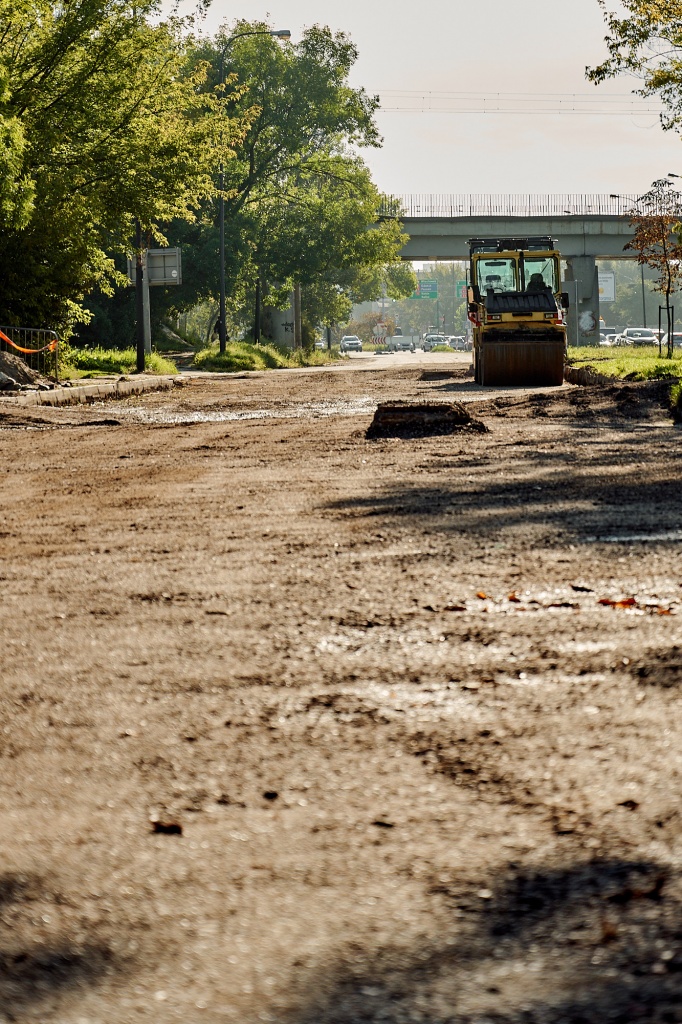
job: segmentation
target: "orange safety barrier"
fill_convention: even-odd
[[[30,355],[48,351],[52,352],[57,348],[58,340],[54,340],[44,347],[37,349],[24,348],[16,344],[1,331],[0,332],[0,338],[19,352]]]

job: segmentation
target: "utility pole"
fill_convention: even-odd
[[[255,307],[254,324],[253,339],[255,344],[260,344],[261,336],[261,283],[260,272],[258,272],[256,280]]]
[[[136,367],[137,373],[143,373],[145,369],[145,306],[143,293],[145,284],[144,275],[142,249],[142,228],[138,218],[135,223],[136,267]]]
[[[143,317],[144,329],[144,350],[146,354],[151,354],[151,323],[150,300],[149,279],[147,255],[148,250],[146,248],[143,259],[143,280],[142,284],[143,302],[143,309],[144,313]]]

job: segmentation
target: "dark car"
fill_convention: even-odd
[[[622,333],[620,337],[621,344],[638,346],[653,345],[658,345],[658,338],[652,329],[645,328],[626,328]]]

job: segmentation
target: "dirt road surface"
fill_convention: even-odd
[[[485,394],[464,377],[465,368],[431,360],[368,369],[188,380],[172,392],[82,408],[13,412],[0,404],[0,641],[2,702],[0,706],[0,1022],[79,1024],[273,1022],[277,1024],[659,1024],[682,1021],[682,845],[680,840],[682,540],[680,441],[658,385]],[[378,400],[467,400],[489,433],[368,441],[364,435]]]

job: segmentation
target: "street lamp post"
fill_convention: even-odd
[[[219,345],[220,353],[224,354],[226,350],[226,294],[225,271],[225,215],[224,192],[224,166],[222,158],[219,169],[219,187],[220,191],[219,210],[220,264],[220,298]],[[291,39],[291,32],[287,29],[282,30],[256,30],[239,33],[231,37],[225,42],[220,55],[220,86],[224,85],[224,64],[226,51],[230,45],[240,38],[257,35],[265,35],[281,39]]]

